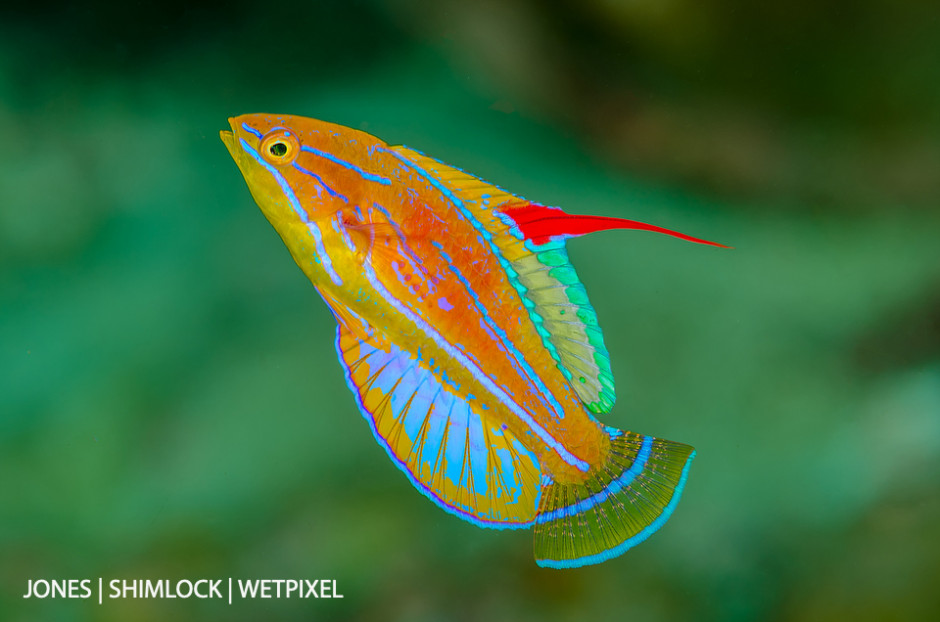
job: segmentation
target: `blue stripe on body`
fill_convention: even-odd
[[[258,130],[254,128],[243,122],[242,125],[243,129],[254,135],[260,139],[263,138],[263,134]]]
[[[488,241],[501,264],[511,278],[511,282],[519,294],[522,302],[526,308],[546,348],[555,361],[559,363],[559,369],[568,381],[572,381],[572,374],[564,364],[548,330],[544,328],[544,318],[537,312],[535,303],[527,296],[528,288],[519,281],[518,276],[511,264],[502,254],[498,247],[492,240],[492,236],[472,213],[464,207],[462,201],[417,165],[398,153],[387,149],[383,149],[414,169],[422,175],[436,187],[443,191],[470,221],[481,236]],[[509,233],[520,240],[524,240],[524,236],[516,223],[504,214],[498,211],[493,212],[508,228]],[[488,208],[491,195],[482,193],[480,207],[484,210]],[[419,151],[411,149],[417,153],[442,165],[463,172],[459,168],[448,165],[423,154]],[[553,243],[564,244],[564,237],[559,242],[553,239]],[[534,247],[526,245],[527,250],[532,251]],[[520,195],[515,197],[524,200]],[[497,186],[493,186],[504,192]]]
[[[302,145],[300,150],[320,156],[357,173],[365,180],[379,183],[383,185],[391,185],[391,180],[385,177],[367,172],[358,166],[329,153],[306,145]]]
[[[531,527],[533,521],[522,522],[500,521],[483,519],[449,504],[439,496],[412,473],[405,462],[398,458],[385,438],[380,435],[372,415],[363,403],[359,393],[359,388],[352,379],[352,371],[345,361],[340,343],[342,332],[342,327],[338,325],[335,346],[341,362],[346,382],[352,393],[360,411],[368,423],[376,440],[385,450],[396,466],[403,471],[414,486],[434,503],[446,511],[480,527],[498,529],[523,529]],[[436,429],[430,430],[430,435],[436,436],[438,449],[443,436],[443,423],[446,419],[442,417],[435,417],[435,421],[429,422],[432,427],[436,425]],[[372,347],[360,342],[359,347]]]
[[[608,484],[605,488],[591,496],[574,504],[560,508],[538,516],[535,522],[544,523],[582,513],[630,486],[635,479],[644,469],[651,452],[654,437],[645,436],[642,444],[630,468]]]
[[[323,181],[321,177],[315,173],[301,166],[295,161],[292,166],[300,172],[311,177],[317,181],[319,185],[323,187],[332,196],[340,199],[347,203],[349,202],[348,198],[344,195],[335,190]]]
[[[485,327],[493,340],[502,343],[505,350],[510,356],[517,370],[522,372],[538,389],[536,395],[542,399],[548,407],[553,409],[559,418],[564,418],[564,409],[557,400],[521,353],[510,340],[507,333],[500,328],[490,316],[469,282],[456,266],[451,258],[443,249],[442,245],[436,241],[431,242],[438,249],[452,271],[458,278],[474,301],[475,306],[481,314]],[[407,246],[404,242],[404,238],[399,226],[392,218],[389,212],[377,203],[373,203],[375,207],[380,210],[402,239],[403,246]]]
[[[466,369],[506,407],[529,426],[532,430],[545,444],[551,448],[567,463],[585,472],[589,469],[588,463],[571,454],[562,444],[536,422],[531,414],[514,402],[510,396],[490,379],[467,355],[451,344],[435,329],[388,291],[377,277],[371,265],[371,251],[363,265],[366,278],[377,292],[394,308],[414,324],[440,348],[447,353]]]
[[[564,418],[564,410],[553,394],[548,389],[544,382],[513,343],[506,332],[498,326],[480,300],[472,285],[455,264],[452,259],[443,249],[442,245],[436,241],[430,242],[438,249],[450,269],[464,286],[474,301],[474,305],[481,314],[493,340],[501,343],[508,354],[512,357],[514,366],[519,371],[538,389],[537,395],[554,411],[559,419]]]
[[[427,269],[423,267],[423,262],[413,251],[407,243],[404,235],[399,225],[392,218],[388,210],[378,203],[373,201],[373,206],[383,214],[390,225],[394,228],[398,235],[403,248],[412,261],[415,272],[420,272],[426,276],[428,274]]]
[[[517,279],[518,275],[492,239],[492,235],[455,194],[441,182],[432,176],[429,172],[399,153],[386,148],[379,149],[388,153],[416,172],[449,199],[453,204],[471,224],[483,240],[487,243],[509,277],[512,284],[519,294],[523,304],[528,310],[538,331],[542,319],[534,309],[534,304],[526,295],[527,288]],[[543,334],[543,341],[549,348],[554,359],[561,361],[556,352],[552,351],[552,347],[545,339]],[[555,412],[559,419],[564,418],[564,411],[559,405]],[[554,395],[544,389],[546,394],[550,395],[557,406]]]
[[[661,514],[651,523],[635,535],[616,546],[605,551],[575,559],[565,560],[536,560],[539,566],[559,569],[579,567],[592,564],[596,564],[621,555],[627,550],[641,543],[663,526],[669,519],[679,501],[687,479],[692,459],[697,455],[694,450],[688,458],[680,476],[679,481],[668,504],[664,508]]]
[[[341,212],[336,212],[332,220],[333,229],[340,234],[349,251],[355,253],[357,249],[351,239],[343,222],[343,217]]]
[[[386,152],[394,157],[416,172],[430,183],[450,200],[462,213],[466,211],[466,215],[474,223],[475,227],[479,225],[478,233],[489,239],[490,235],[469,211],[465,207],[460,199],[448,188],[424,169],[401,154],[393,150],[386,148],[380,148],[380,150]]]
[[[324,247],[320,231],[316,223],[312,222],[297,198],[293,190],[278,170],[263,159],[258,152],[247,143],[244,139],[240,137],[240,143],[243,149],[271,174],[275,179],[288,199],[292,208],[307,228],[314,240],[316,249],[316,260],[321,263],[335,285],[341,286],[343,282],[341,278],[332,266],[332,262]],[[243,124],[246,128],[251,129],[248,125]]]

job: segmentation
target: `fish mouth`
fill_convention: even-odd
[[[236,130],[234,120],[231,116],[228,120],[231,130],[224,130],[220,131],[220,138],[234,159],[236,152]]]

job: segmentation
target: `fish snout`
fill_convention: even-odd
[[[231,130],[220,130],[220,138],[234,159],[237,151],[237,144],[236,137],[237,131],[234,117],[229,117],[228,120]]]

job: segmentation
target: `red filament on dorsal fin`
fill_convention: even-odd
[[[535,244],[546,244],[552,237],[559,236],[575,237],[598,231],[612,229],[633,229],[651,231],[666,234],[688,241],[725,248],[731,248],[725,245],[686,235],[672,230],[633,220],[611,217],[584,215],[571,215],[558,208],[531,203],[527,203],[500,210],[515,222],[525,238],[530,240]]]

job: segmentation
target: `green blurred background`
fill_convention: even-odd
[[[940,4],[912,1],[746,3],[721,0],[247,2],[21,3],[0,17],[0,620],[631,620],[938,620],[940,614]],[[531,557],[531,533],[480,530],[441,511],[415,492],[371,437],[334,361],[332,318],[254,203],[217,135],[231,115],[258,111],[304,114],[363,129],[393,143],[406,143],[536,201],[580,212],[636,218],[735,246],[728,252],[642,232],[606,232],[568,244],[605,329],[620,397],[606,423],[693,444],[699,451],[682,504],[662,532],[616,561],[567,573],[537,569]],[[243,602],[23,600],[27,579],[99,578],[335,578],[345,599]]]

